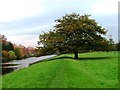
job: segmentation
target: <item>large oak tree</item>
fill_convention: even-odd
[[[74,13],[71,14],[67,14],[59,19],[55,20],[56,24],[54,27],[54,30],[47,33],[45,33],[39,36],[40,42],[39,40],[39,45],[41,42],[44,47],[54,48],[52,49],[59,51],[57,52],[73,53],[75,54],[74,58],[78,59],[78,54],[80,51],[91,50],[100,50],[102,46],[102,49],[106,46],[108,45],[108,41],[104,38],[103,37],[106,33],[105,28],[103,28],[99,25],[98,24],[94,19],[88,18],[91,16],[89,15],[81,15]]]

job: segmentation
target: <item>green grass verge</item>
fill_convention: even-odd
[[[107,52],[109,53],[103,52],[94,52],[90,53],[85,53],[79,54],[80,59],[74,60],[76,59],[70,58],[73,57],[73,54],[66,54],[58,56],[52,59],[49,59],[45,61],[40,62],[36,64],[31,65],[30,67],[26,68],[16,71],[13,72],[3,76],[3,83],[2,81],[3,88],[113,88],[118,87],[118,53],[112,52]]]

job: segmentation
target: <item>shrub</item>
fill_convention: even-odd
[[[2,52],[2,56],[6,58],[8,57],[8,52],[4,50]]]
[[[10,60],[15,60],[17,58],[15,54],[10,54],[9,57]]]
[[[22,59],[23,58],[27,58],[27,55],[23,55]]]
[[[15,60],[17,57],[14,52],[15,51],[9,51],[8,53],[10,61],[11,60]]]
[[[30,57],[34,57],[35,55],[34,54],[30,54]]]
[[[2,63],[7,62],[8,62],[8,58],[2,57]]]
[[[21,58],[20,49],[19,48],[15,48],[14,52],[15,52],[16,57],[17,55],[17,59],[20,59]]]

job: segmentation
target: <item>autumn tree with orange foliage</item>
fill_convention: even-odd
[[[6,58],[8,57],[8,52],[4,50],[2,52],[2,56]]]

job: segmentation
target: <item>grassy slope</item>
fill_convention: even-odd
[[[85,53],[78,55],[82,58],[80,60],[76,60],[71,58],[65,58],[65,57],[74,56],[71,54],[67,54],[59,56],[57,57],[59,58],[50,61],[46,61],[42,62],[32,65],[28,68],[27,68],[20,70],[14,72],[3,76],[3,88],[37,88],[35,87],[41,88],[45,87],[46,88],[76,88],[74,87],[81,88],[92,88],[97,87],[95,88],[100,88],[105,87],[103,88],[117,87],[118,85],[117,79],[118,73],[118,67],[117,54],[111,53],[100,53],[96,52],[96,53]],[[112,57],[110,58],[103,58],[105,57]],[[63,56],[64,58],[60,58]]]

